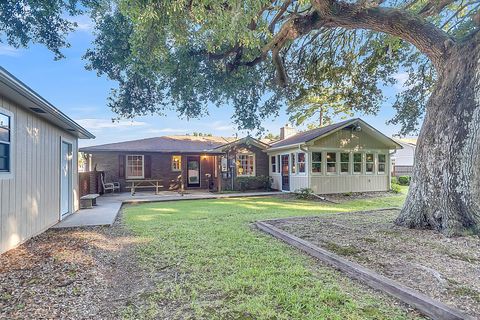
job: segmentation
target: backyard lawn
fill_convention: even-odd
[[[142,303],[131,303],[122,314],[127,318],[258,319],[401,319],[418,317],[416,313],[386,296],[372,290],[317,262],[254,228],[252,222],[265,219],[295,216],[319,215],[331,212],[342,212],[401,206],[405,197],[404,193],[397,195],[348,201],[336,204],[295,200],[273,197],[218,199],[132,205],[124,208],[124,222],[134,235],[140,238],[142,245],[137,246],[137,254],[140,260],[140,267],[156,282],[151,290],[142,294]]]

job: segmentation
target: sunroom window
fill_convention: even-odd
[[[298,153],[297,158],[298,168],[298,172],[301,173],[305,173],[306,166],[305,161],[305,153],[301,152],[303,153]]]
[[[362,171],[362,154],[360,153],[354,153],[353,156],[353,168],[354,174],[360,174]]]
[[[350,153],[340,153],[340,167],[341,173],[349,173],[350,155]]]
[[[327,160],[327,173],[336,173],[337,171],[337,160],[336,153],[334,152],[328,152],[326,162]]]
[[[386,171],[386,155],[384,154],[378,154],[378,173],[380,174],[384,174]]]
[[[296,172],[296,164],[295,153],[291,153],[291,173],[295,174]]]
[[[312,173],[321,173],[322,171],[322,153],[320,152],[312,152],[312,165],[311,163],[312,170],[311,168]]]
[[[7,173],[11,171],[11,116],[7,115],[3,113],[0,113],[0,172],[7,172]]]
[[[367,153],[366,156],[366,173],[369,174],[373,173],[374,171],[374,154],[372,153]]]
[[[271,156],[271,171],[272,173],[276,173],[276,156]]]

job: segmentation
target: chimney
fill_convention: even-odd
[[[287,123],[284,127],[280,128],[280,140],[283,140],[295,135],[296,133],[297,135],[297,130],[293,127],[291,126]]]

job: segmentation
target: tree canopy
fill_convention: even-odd
[[[360,112],[368,114],[377,113],[385,98],[383,88],[396,82],[394,75],[400,72],[408,74],[405,90],[398,94],[393,107],[397,112],[390,123],[401,124],[401,133],[405,134],[417,128],[436,77],[448,48],[476,30],[480,0],[419,0],[397,1],[368,0],[348,1],[326,0],[179,0],[166,1],[146,0],[100,0],[96,1],[52,0],[39,4],[34,0],[8,1],[1,3],[0,27],[9,44],[20,46],[32,41],[44,43],[61,58],[60,47],[67,45],[65,34],[71,30],[72,24],[63,18],[62,11],[77,14],[77,6],[95,8],[90,12],[96,23],[96,37],[92,47],[85,55],[87,68],[118,82],[118,88],[112,91],[109,104],[121,118],[152,113],[162,114],[167,110],[177,110],[180,116],[191,118],[204,116],[212,104],[219,107],[229,104],[234,106],[233,120],[242,129],[260,129],[262,119],[278,114],[279,106],[297,101],[297,106],[306,97],[314,98],[335,112]]]

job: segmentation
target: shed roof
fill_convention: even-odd
[[[98,152],[175,152],[184,153],[188,152],[199,153],[203,152],[212,153],[222,153],[222,150],[213,150],[216,148],[231,142],[235,141],[235,138],[229,137],[205,136],[173,135],[175,136],[166,136],[149,138],[101,145],[80,148],[81,152],[91,153]]]

